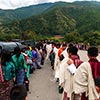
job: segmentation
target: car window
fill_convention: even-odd
[[[18,42],[16,42],[16,45],[21,49],[25,48],[25,45],[22,44]]]
[[[3,43],[5,49],[10,51],[14,51],[14,48],[17,46],[16,43]]]

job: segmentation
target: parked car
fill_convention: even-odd
[[[21,43],[21,44],[29,46],[28,45],[32,46],[31,47],[35,46],[35,41],[31,40],[24,40],[19,42]]]
[[[9,52],[13,52],[15,47],[18,46],[20,47],[20,49],[24,48],[26,46],[18,42],[0,42],[0,55],[1,53],[4,49],[11,51]]]

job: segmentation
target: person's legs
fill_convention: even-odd
[[[28,78],[25,78],[25,82],[26,90],[29,91],[29,82]]]
[[[36,69],[37,68],[36,63],[36,61],[33,61],[33,68]]]
[[[41,66],[39,61],[37,60],[36,59],[35,63],[37,67],[37,69],[41,69]]]
[[[16,70],[16,84],[24,84],[24,79],[25,75],[23,67],[22,69]]]
[[[44,65],[44,56],[42,55],[41,61],[41,65]]]

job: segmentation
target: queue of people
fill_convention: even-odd
[[[19,47],[15,47],[14,50],[13,54],[7,50],[2,51],[1,57],[0,61],[1,59],[0,66],[0,100],[2,99],[3,100],[10,100],[10,91],[16,86],[16,87],[21,85],[25,86],[25,87],[28,93],[29,89],[29,80],[30,74],[35,73],[33,72],[37,69],[41,69],[44,62],[43,61],[44,61],[42,56],[43,56],[42,47],[38,44],[30,50],[30,48],[31,47],[27,46],[21,50]],[[25,99],[21,99],[19,100],[24,100]],[[11,99],[11,100],[15,100],[15,99]],[[18,100],[20,99],[16,99],[17,100]],[[35,50],[35,54],[34,52]],[[41,63],[42,60],[42,64]]]
[[[77,47],[72,45],[72,44],[68,46],[69,45],[62,44],[59,48],[55,46],[56,50],[54,49],[53,48],[55,55],[54,62],[55,78],[59,84],[60,88],[59,89],[63,90],[62,95],[62,100],[99,100],[100,98],[100,85],[99,87],[100,83],[99,83],[100,81],[100,63],[98,59],[97,60],[98,52],[98,48],[94,47],[89,47],[87,51],[87,55],[89,59],[88,62],[84,62],[80,60],[80,58],[78,54],[78,49]],[[97,84],[97,82],[98,83],[98,87]],[[97,81],[98,79],[98,82]]]
[[[21,87],[19,86],[25,84],[26,90],[27,91],[29,91],[29,78],[31,73],[35,73],[33,72],[37,69],[41,69],[43,67],[40,67],[44,64],[44,60],[46,61],[50,59],[51,64],[52,68],[54,71],[54,77],[56,81],[57,83],[58,81],[58,87],[60,87],[62,95],[62,100],[99,100],[100,86],[100,63],[98,59],[97,60],[98,53],[98,49],[95,47],[89,47],[87,51],[87,55],[89,59],[89,61],[87,62],[82,61],[79,56],[78,53],[78,47],[72,44],[60,43],[49,43],[51,42],[43,43],[41,42],[34,46],[30,49],[30,47],[25,48],[21,50],[19,49],[21,48],[17,47],[14,49],[14,53],[12,56],[9,51],[4,50],[1,56],[0,74],[0,99],[5,100],[10,100],[10,96],[13,98],[13,91],[17,92],[13,89],[15,89],[19,87],[19,90]],[[1,96],[5,91],[7,91],[5,99],[3,95]],[[23,100],[27,100],[27,94],[24,93],[25,95]],[[16,99],[11,99],[11,100],[15,100]],[[12,86],[16,86],[15,88]]]

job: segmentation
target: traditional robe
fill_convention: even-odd
[[[60,66],[63,66],[61,64],[67,61],[68,59],[68,54],[66,49],[61,52],[60,51],[60,55],[59,54],[59,50],[59,49],[55,51],[57,51],[55,56],[55,60],[54,67],[56,70],[55,77],[58,78],[59,78],[60,70]],[[61,55],[65,56],[64,57],[63,61],[61,61],[60,62],[59,57]]]
[[[63,58],[68,58],[67,48],[63,51],[62,52],[61,54],[65,57]]]
[[[50,53],[52,50],[52,44],[47,44],[46,47],[47,54],[46,57],[46,61],[49,57]]]
[[[72,90],[73,89],[72,85],[73,81],[72,83],[73,79],[73,75],[67,70],[68,64],[67,63],[68,59],[66,59],[66,61],[61,62],[60,67],[60,74],[59,81],[60,79],[59,84],[60,85],[64,88],[64,93],[63,98],[64,96],[64,100],[66,100],[68,99],[65,99],[66,95],[67,95],[68,98],[71,98]],[[66,93],[67,93],[68,94],[66,94]]]
[[[76,71],[74,75],[73,88],[74,93],[76,94],[80,94],[85,92],[85,95],[88,96],[88,100],[94,100],[99,98],[99,94],[97,92],[95,88],[94,79],[93,79],[91,67],[89,62],[85,62],[81,64]]]
[[[58,55],[58,49],[56,49],[55,54],[54,66],[55,74],[55,78],[59,78],[59,65],[60,61]]]
[[[62,85],[64,87],[64,91],[65,93],[64,93],[64,97],[66,97],[66,95],[67,95],[68,98],[70,98],[70,100],[71,100],[71,97],[73,92],[73,76],[72,73],[69,72],[68,67],[70,66],[67,64],[67,62],[70,59],[74,61],[74,63],[76,65],[76,69],[82,63],[82,61],[81,62],[78,55],[72,55],[72,56],[70,56],[70,58],[67,57],[63,60],[63,62],[61,62],[61,64],[60,64],[60,85]],[[67,93],[67,94],[66,94]],[[67,100],[67,99],[66,100]]]

